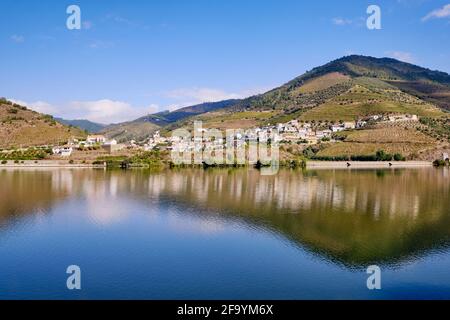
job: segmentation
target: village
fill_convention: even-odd
[[[275,137],[273,142],[284,143],[294,143],[312,145],[322,142],[336,142],[335,134],[344,131],[362,129],[372,124],[380,123],[416,122],[420,120],[417,115],[402,114],[404,115],[374,115],[354,121],[342,121],[335,123],[307,122],[296,120],[292,120],[286,123],[281,123],[253,128],[241,131],[237,130],[232,137],[234,146],[239,147],[243,144],[250,142],[269,142],[270,137]],[[81,141],[74,139],[70,141],[65,146],[56,146],[52,148],[53,155],[65,158],[70,157],[75,149],[80,150],[90,150],[101,149],[110,154],[113,154],[127,149],[149,151],[162,148],[166,150],[172,150],[180,152],[191,151],[200,151],[206,149],[218,149],[223,147],[227,143],[227,138],[210,139],[203,135],[208,129],[199,128],[197,133],[187,139],[179,136],[163,137],[158,130],[144,141],[138,142],[134,140],[124,143],[119,143],[114,139],[108,139],[103,135],[96,134],[87,136],[86,140]]]
[[[336,133],[348,130],[362,129],[370,124],[379,123],[416,122],[420,119],[415,115],[376,115],[355,121],[342,121],[338,123],[326,124],[311,122],[304,122],[297,120],[292,120],[286,123],[279,123],[275,125],[270,125],[243,130],[238,130],[234,131],[232,136],[222,137],[212,139],[203,135],[208,129],[197,128],[198,132],[188,139],[177,136],[173,136],[169,138],[161,137],[158,131],[142,146],[146,150],[152,150],[162,144],[166,145],[166,149],[180,152],[189,151],[200,151],[203,149],[219,149],[224,146],[227,142],[237,147],[250,142],[259,142],[270,143],[274,142],[283,143],[294,143],[312,145],[322,142],[336,142],[333,138]],[[272,137],[276,141],[269,141]]]

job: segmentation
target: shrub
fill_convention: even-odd
[[[393,158],[394,157],[390,154],[385,153],[385,151],[384,150],[380,150],[376,152],[376,161],[391,161]]]
[[[7,160],[3,160],[2,159],[1,164],[6,164],[9,162]]]
[[[446,161],[438,159],[434,161],[433,160],[433,165],[436,167],[444,166],[446,165]]]

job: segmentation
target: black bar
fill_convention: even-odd
[[[95,301],[84,301],[0,301],[0,307],[3,312],[10,311],[16,316],[23,312],[31,311],[36,314],[44,314],[50,310],[63,310],[62,319],[67,315],[84,317],[98,315],[103,317],[107,315],[129,319],[133,319],[137,317],[144,319],[174,319],[178,320],[201,319],[284,319],[320,318],[324,316],[348,316],[357,317],[378,316],[382,317],[386,316],[385,311],[398,311],[403,316],[416,316],[422,312],[437,314],[446,314],[450,305],[449,301],[346,301],[249,301],[160,301],[107,301],[103,300]]]

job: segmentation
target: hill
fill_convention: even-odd
[[[434,71],[390,58],[377,58],[353,55],[336,60],[314,69],[288,82],[282,86],[259,96],[251,97],[242,101],[235,106],[235,110],[252,109],[265,109],[280,110],[286,114],[294,114],[306,109],[317,107],[334,98],[347,94],[349,90],[355,91],[355,86],[366,89],[366,93],[377,93],[383,96],[383,101],[402,102],[395,95],[403,95],[403,99],[410,100],[414,97],[433,105],[439,100],[438,106],[449,109],[450,83],[450,74],[438,71]],[[366,99],[362,96],[362,100]]]
[[[82,119],[70,120],[59,118],[55,118],[55,120],[65,125],[70,126],[76,127],[80,129],[84,130],[90,133],[95,133],[99,132],[107,126],[107,125],[102,124]]]
[[[167,134],[176,128],[185,127],[192,130],[194,120],[202,120],[203,126],[222,129],[235,128],[246,128],[286,122],[293,119],[315,123],[324,127],[328,124],[343,121],[351,121],[375,115],[400,114],[414,114],[420,116],[421,122],[408,127],[380,128],[372,126],[359,131],[355,135],[342,138],[342,142],[337,144],[325,144],[317,151],[319,156],[338,156],[352,154],[368,154],[379,148],[392,152],[400,152],[407,154],[423,154],[435,148],[433,152],[442,147],[450,141],[450,74],[431,70],[389,58],[380,58],[352,55],[335,60],[311,70],[279,87],[262,94],[243,99],[204,103],[172,111],[166,111],[148,115],[132,121],[111,125],[101,128],[100,132],[121,142],[132,140],[144,140],[158,129]],[[50,127],[73,134],[70,130],[75,130],[56,123],[53,118],[35,113],[27,115],[30,111],[17,108],[17,114],[7,112],[11,105],[4,107],[3,119],[8,125],[8,132],[12,132],[18,128],[14,122],[29,124],[22,140],[14,140],[8,144],[26,143],[40,136],[40,133],[28,133],[29,127],[34,128],[43,121],[44,137],[40,141],[59,139],[62,133],[52,135],[45,133]],[[81,127],[90,131],[98,131],[99,125],[83,120],[77,122],[61,120],[61,122]],[[383,133],[398,138],[382,140]],[[28,118],[36,119],[30,127]],[[379,141],[370,140],[375,136],[381,137]],[[8,136],[23,136],[13,133]],[[403,130],[409,130],[406,135]]]
[[[168,131],[179,127],[192,128],[193,120],[202,120],[204,126],[224,129],[233,128],[246,128],[288,121],[294,119],[311,122],[321,125],[343,121],[354,121],[358,119],[375,115],[400,114],[415,114],[421,118],[421,123],[389,126],[380,128],[370,126],[364,130],[357,130],[353,136],[345,137],[341,143],[322,144],[316,151],[318,156],[327,157],[339,157],[351,155],[370,155],[381,149],[393,153],[400,153],[410,159],[428,159],[428,155],[435,157],[439,150],[446,150],[450,141],[450,75],[388,58],[377,58],[361,56],[347,56],[316,68],[264,94],[237,101],[234,105],[181,120],[164,127]],[[373,141],[372,137],[377,137],[378,141]]]
[[[113,138],[121,142],[133,139],[138,140],[144,139],[154,132],[172,124],[187,118],[220,109],[229,107],[235,104],[239,100],[224,100],[224,101],[204,103],[179,109],[173,112],[167,111],[149,115],[139,118],[133,121],[107,126],[101,132],[110,138]]]
[[[377,58],[353,55],[336,60],[314,69],[266,93],[237,101],[231,106],[184,119],[170,124],[165,128],[169,131],[179,127],[192,127],[193,120],[202,120],[205,127],[227,128],[234,127],[245,128],[257,125],[273,124],[279,122],[286,122],[292,119],[297,119],[307,121],[325,121],[334,122],[352,120],[372,115],[395,113],[415,114],[421,117],[439,118],[446,115],[450,107],[450,77],[447,73],[431,70],[389,58]]]
[[[144,121],[137,119],[138,120],[111,125],[103,129],[100,133],[105,135],[110,139],[114,139],[121,143],[132,140],[144,140],[156,131],[161,129],[161,126],[157,125],[152,121]]]
[[[64,125],[56,121],[52,116],[39,113],[28,109],[24,106],[19,105],[2,98],[0,101],[0,135],[2,138],[0,141],[0,148],[15,148],[53,144],[59,144],[67,142],[68,139],[75,137],[84,137],[87,135],[82,130]]]

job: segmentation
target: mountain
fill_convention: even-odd
[[[86,131],[90,133],[97,133],[104,129],[107,125],[102,124],[93,122],[88,120],[80,119],[74,120],[70,120],[59,118],[55,118],[55,120],[65,125],[70,126],[76,127]]]
[[[385,114],[414,114],[424,120],[413,125],[376,126],[363,130],[358,130],[351,134],[341,136],[341,142],[321,145],[315,151],[317,156],[329,157],[372,154],[381,149],[394,153],[400,153],[412,159],[427,159],[427,155],[435,155],[449,148],[450,136],[450,75],[444,72],[430,70],[422,67],[389,58],[381,58],[353,55],[335,60],[311,70],[279,87],[262,94],[239,100],[231,100],[199,105],[181,109],[173,112],[164,112],[147,116],[128,123],[106,128],[104,132],[125,139],[146,137],[156,130],[161,130],[166,134],[175,129],[180,128],[193,129],[193,121],[202,121],[204,127],[223,129],[236,128],[246,129],[252,127],[285,122],[294,119],[311,122],[319,129],[326,129],[329,124],[344,121],[352,121],[374,115]]]
[[[209,102],[191,106],[186,107],[176,110],[172,112],[166,111],[151,115],[137,119],[143,121],[149,121],[159,125],[165,125],[176,122],[183,119],[193,116],[209,112],[220,109],[227,108],[234,105],[241,100],[235,99],[230,99],[217,102]]]
[[[353,121],[359,118],[376,114],[399,113],[417,114],[422,117],[439,117],[445,114],[443,110],[450,110],[450,74],[438,71],[434,71],[390,58],[379,58],[353,55],[338,59],[309,71],[279,87],[262,94],[237,101],[231,106],[178,121],[166,127],[167,131],[180,127],[192,127],[193,120],[202,120],[205,127],[228,128],[245,128],[272,123],[284,122],[294,119],[309,121],[324,121],[333,122],[349,120]]]
[[[86,136],[85,132],[77,128],[69,127],[58,122],[51,116],[39,113],[28,109],[24,106],[14,103],[2,98],[0,101],[0,135],[3,139],[0,139],[0,148],[18,148],[23,147],[65,143],[69,138],[76,137],[82,138]]]
[[[342,121],[352,121],[372,115],[385,114],[414,114],[419,116],[423,121],[413,126],[403,128],[395,127],[373,127],[368,130],[359,130],[351,134],[341,136],[342,143],[324,144],[316,151],[319,156],[331,157],[336,155],[359,154],[370,154],[379,149],[410,155],[438,154],[450,142],[450,75],[444,72],[430,70],[422,67],[389,58],[381,58],[353,55],[335,60],[311,70],[279,87],[262,94],[242,99],[203,103],[173,111],[166,111],[148,115],[132,121],[111,125],[105,127],[85,120],[73,121],[58,119],[63,123],[80,127],[89,131],[102,133],[121,142],[132,140],[143,140],[159,129],[166,134],[177,128],[192,129],[193,121],[200,120],[206,128],[211,127],[220,129],[237,128],[243,129],[297,119],[314,123],[317,128],[325,128],[331,123]],[[48,143],[62,140],[74,134],[80,134],[81,130],[58,123],[50,116],[42,115],[2,99],[1,107],[2,133],[7,137],[0,145],[23,145]],[[441,148],[433,151],[432,146]]]
[[[161,126],[149,121],[140,121],[138,118],[137,120],[111,125],[103,129],[100,133],[105,135],[110,139],[114,139],[121,143],[126,142],[132,140],[144,140],[156,131],[161,129]]]
[[[294,112],[296,108],[315,107],[330,99],[346,92],[356,85],[361,85],[369,90],[374,89],[388,90],[397,89],[431,103],[438,102],[440,107],[450,110],[450,74],[438,71],[434,71],[390,58],[379,58],[354,55],[338,59],[310,71],[290,81],[284,85],[259,96],[251,97],[236,105],[236,109],[281,109],[287,109]]]
[[[231,99],[217,102],[210,102],[182,108],[172,112],[168,111],[161,112],[145,116],[137,119],[133,121],[116,124],[105,127],[101,132],[110,138],[115,139],[121,142],[133,139],[138,140],[144,139],[154,132],[186,118],[220,109],[229,107],[240,101]]]

